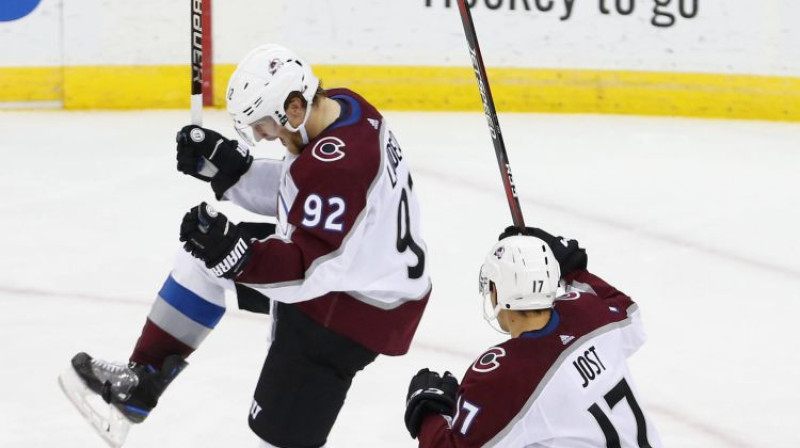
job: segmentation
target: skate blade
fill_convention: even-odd
[[[98,396],[88,388],[73,369],[70,368],[58,377],[59,386],[66,396],[83,417],[104,440],[111,448],[121,448],[127,437],[131,423],[120,411],[113,406],[103,403],[103,413],[98,410],[87,401],[87,397]]]

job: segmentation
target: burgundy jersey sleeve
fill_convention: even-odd
[[[645,342],[646,336],[642,323],[638,305],[627,295],[597,276],[585,270],[581,270],[568,274],[565,279],[569,287],[597,297],[605,310],[611,311],[612,315],[617,314],[629,316],[633,324],[630,331],[624,333],[624,351],[628,357],[637,351]]]
[[[564,279],[566,284],[578,290],[594,294],[609,306],[614,306],[621,310],[627,310],[630,306],[634,305],[634,301],[627,295],[597,276],[586,270],[577,270],[567,275]]]
[[[449,447],[472,448],[482,447],[514,419],[539,383],[537,378],[541,378],[550,366],[547,362],[547,356],[543,354],[541,364],[531,366],[527,357],[517,346],[522,345],[520,340],[512,339],[500,345],[490,348],[477,359],[465,374],[459,392],[456,411],[450,424],[439,415],[429,415],[424,421],[420,431],[419,444],[421,448],[440,448]],[[560,347],[554,346],[554,355],[560,351]]]
[[[250,257],[236,281],[247,283],[279,283],[303,279],[305,268],[304,255],[298,246],[278,238],[269,238],[265,241],[253,243]]]

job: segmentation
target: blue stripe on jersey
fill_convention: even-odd
[[[169,275],[158,295],[173,307],[192,320],[208,328],[214,328],[221,319],[226,309],[207,301],[200,296],[181,285],[170,276]]]
[[[560,318],[559,314],[556,309],[551,309],[551,316],[547,324],[542,328],[538,330],[528,331],[521,334],[520,337],[529,338],[540,338],[548,335],[552,333],[558,326],[560,322]]]
[[[359,121],[361,118],[362,113],[361,106],[354,98],[346,95],[335,95],[330,98],[339,101],[342,106],[342,113],[336,121],[327,128],[329,130],[337,129],[337,128],[351,125]]]

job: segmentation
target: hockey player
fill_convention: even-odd
[[[419,439],[419,447],[569,447],[661,447],[659,435],[640,404],[626,359],[644,343],[644,336],[637,306],[629,297],[586,270],[588,256],[576,241],[553,236],[541,229],[508,227],[488,254],[480,272],[480,292],[484,296],[487,321],[496,321],[502,331],[511,335],[511,339],[487,350],[468,369],[460,385],[449,371],[442,376],[427,369],[420,370],[410,382],[405,421],[411,436]],[[560,279],[564,294],[558,296]]]
[[[80,353],[72,360],[79,384],[104,397],[121,423],[143,421],[156,405],[160,395],[225,313],[225,290],[236,291],[240,309],[274,312],[273,338],[249,410],[249,425],[267,447],[323,447],[356,373],[380,355],[406,354],[432,289],[426,263],[426,247],[420,236],[419,209],[411,176],[398,143],[381,114],[358,94],[346,89],[323,90],[309,65],[291,51],[275,44],[255,48],[238,66],[228,85],[227,107],[242,141],[229,140],[213,130],[187,125],[178,134],[178,170],[209,183],[218,199],[231,201],[252,212],[276,218],[278,224],[235,224],[203,202],[186,213],[179,231],[185,250],[179,252],[174,268],[158,294],[127,366],[110,363]],[[287,148],[284,160],[253,159],[248,149],[261,139],[278,140]],[[67,390],[75,385],[75,377],[61,381]]]

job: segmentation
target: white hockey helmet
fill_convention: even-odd
[[[249,125],[263,118],[268,117],[293,132],[300,131],[304,144],[308,143],[308,137],[305,126],[311,111],[311,105],[320,83],[308,64],[287,48],[274,44],[268,44],[256,48],[246,55],[236,68],[229,81],[226,95],[228,112],[232,115],[235,129],[251,146],[256,143]],[[307,103],[306,113],[303,121],[296,129],[290,125],[284,107],[286,101],[293,92],[299,92]]]
[[[559,265],[550,247],[542,240],[535,237],[518,235],[502,239],[493,246],[480,270],[479,289],[484,298],[484,316],[489,322],[493,321],[501,310],[538,310],[551,308],[557,296],[561,274]],[[497,304],[493,305],[491,299],[492,284],[497,292]]]

